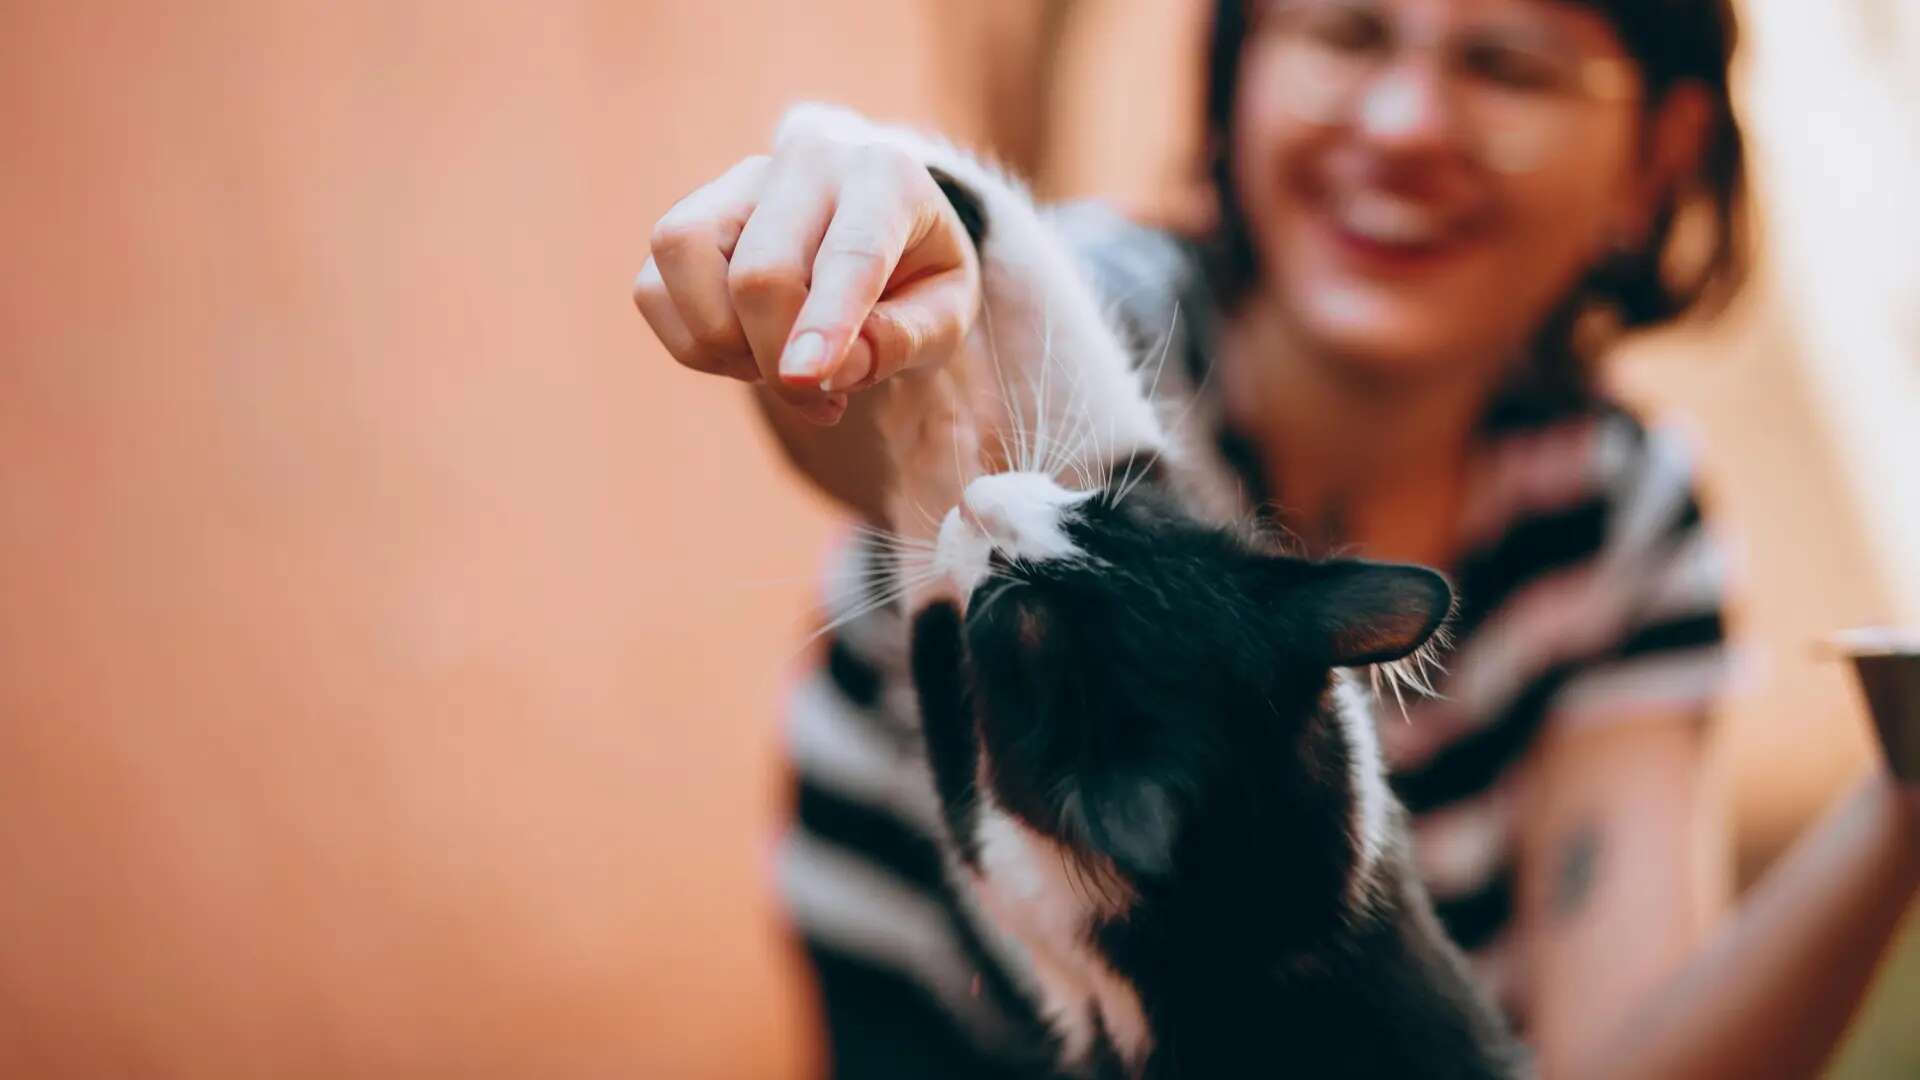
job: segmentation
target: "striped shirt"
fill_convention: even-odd
[[[1462,517],[1461,556],[1450,570],[1461,600],[1436,698],[1376,709],[1392,785],[1412,817],[1414,856],[1444,925],[1470,955],[1488,990],[1513,1007],[1525,999],[1521,943],[1511,932],[1515,902],[1517,817],[1525,811],[1516,779],[1545,731],[1608,723],[1647,711],[1702,710],[1720,690],[1728,668],[1722,616],[1724,565],[1702,522],[1687,441],[1671,430],[1647,428],[1619,406],[1598,399],[1546,409],[1509,408],[1488,428]],[[1017,1044],[1035,1023],[993,933],[946,884],[939,847],[937,805],[923,759],[905,666],[906,630],[898,610],[881,607],[847,623],[829,639],[823,664],[802,681],[791,704],[790,749],[798,781],[796,813],[781,856],[781,888],[819,977],[837,1075],[995,1075],[997,1051]],[[1091,207],[1061,210],[1056,220],[1139,355],[1171,349],[1183,377],[1155,380],[1205,437],[1193,441],[1237,479],[1253,508],[1271,503],[1250,444],[1225,427],[1205,374],[1216,313],[1191,245]],[[824,586],[828,616],[861,607],[872,553],[856,542],[842,551]]]

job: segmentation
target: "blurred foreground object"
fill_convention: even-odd
[[[1889,766],[1895,776],[1908,783],[1920,783],[1920,635],[1872,629],[1846,632],[1836,638],[1836,643],[1852,661]]]

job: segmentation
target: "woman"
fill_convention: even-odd
[[[1091,276],[1144,341],[1172,332],[1199,381],[1196,423],[1213,424],[1221,457],[1282,524],[1314,545],[1448,568],[1464,596],[1443,700],[1416,706],[1411,724],[1383,724],[1398,791],[1416,816],[1415,848],[1443,919],[1538,1049],[1547,1075],[1605,1060],[1631,1012],[1693,949],[1726,900],[1721,853],[1703,826],[1704,718],[1724,664],[1719,572],[1678,443],[1639,426],[1597,389],[1592,361],[1616,331],[1661,324],[1724,294],[1737,275],[1742,151],[1727,95],[1733,19],[1721,0],[1220,0],[1213,34],[1207,114],[1220,226],[1197,240],[1151,231],[1088,209],[1064,217]],[[908,367],[942,362],[962,338],[980,306],[976,263],[962,224],[924,169],[884,148],[810,138],[745,161],[685,199],[660,221],[635,294],[645,318],[682,365],[750,382],[794,464],[856,513],[877,520],[879,468],[861,391]],[[795,708],[794,749],[803,784],[784,882],[819,975],[839,1075],[991,1075],[1024,1019],[1002,975],[941,883],[938,860],[900,787],[919,776],[900,703],[899,632],[882,611],[845,626]]]

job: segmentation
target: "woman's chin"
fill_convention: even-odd
[[[1305,337],[1314,344],[1312,351],[1337,369],[1355,378],[1404,386],[1420,384],[1438,376],[1462,373],[1463,367],[1481,368],[1476,359],[1488,350],[1478,347],[1425,313],[1372,313],[1372,317],[1342,319],[1325,310],[1300,319]]]

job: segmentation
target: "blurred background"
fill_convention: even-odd
[[[1180,206],[1191,175],[1202,3],[1167,0],[636,0],[575,3],[6,0],[0,22],[0,663],[0,1075],[799,1077],[817,1060],[807,999],[769,892],[769,853],[783,804],[776,703],[794,671],[833,517],[784,473],[741,394],[673,367],[627,299],[653,220],[687,190],[765,144],[784,105],[811,96],[928,124],[1001,153],[1050,197],[1097,194],[1145,211]],[[1743,554],[1738,617],[1752,676],[1720,727],[1743,881],[1750,881],[1872,756],[1871,738],[1848,675],[1813,647],[1840,626],[1920,618],[1920,7],[1906,0],[1747,0],[1742,103],[1755,154],[1763,270],[1734,311],[1714,324],[1634,344],[1615,374],[1648,410],[1692,416],[1707,449],[1712,498]],[[1836,1075],[1920,1075],[1920,943],[1890,969]]]

